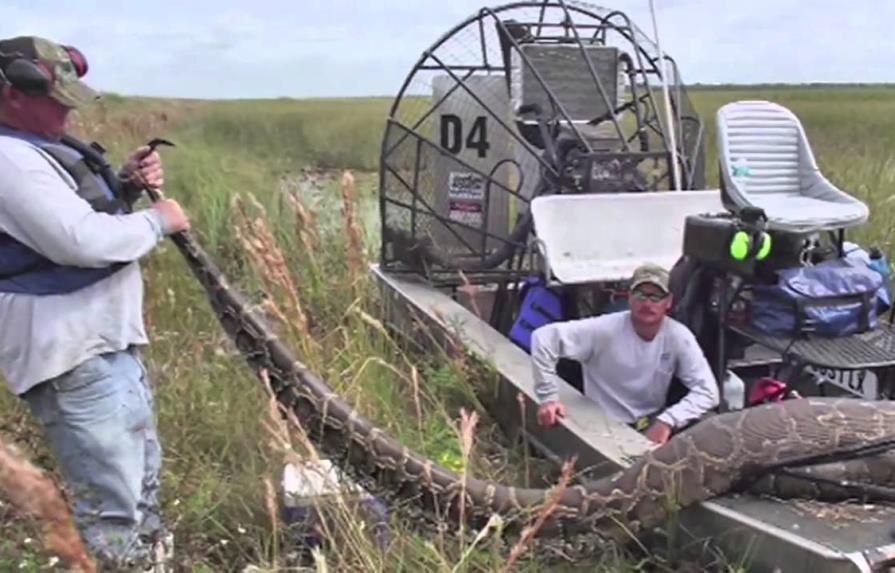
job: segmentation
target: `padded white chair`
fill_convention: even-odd
[[[530,204],[539,248],[551,278],[568,285],[627,280],[638,266],[649,261],[670,269],[681,256],[686,218],[691,215],[720,212],[724,210],[718,190],[697,191],[630,193],[562,194],[537,197]]]
[[[775,103],[764,101],[739,101],[722,106],[717,113],[718,146],[721,175],[727,196],[736,207],[753,206],[762,208],[767,215],[769,228],[794,232],[842,229],[859,225],[867,220],[870,212],[864,203],[837,188],[824,177],[818,167],[801,123],[791,111]]]

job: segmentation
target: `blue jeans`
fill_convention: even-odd
[[[162,456],[153,413],[153,399],[146,372],[136,350],[132,349],[107,353],[90,358],[67,373],[41,383],[23,395],[35,415],[42,422],[47,439],[55,453],[74,503],[75,519],[87,544],[100,560],[118,563],[144,559],[151,540],[161,533],[162,523],[158,505],[159,476]]]

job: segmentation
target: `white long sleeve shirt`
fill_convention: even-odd
[[[55,262],[64,265],[99,268],[118,262],[134,262],[92,285],[68,294],[41,296],[0,292],[0,370],[13,393],[21,394],[40,382],[66,372],[92,356],[147,342],[142,313],[143,287],[140,269],[137,260],[149,252],[164,236],[163,219],[157,211],[150,209],[122,215],[112,215],[94,211],[87,202],[77,195],[75,183],[54,160],[33,144],[16,137],[0,135],[0,230]]]
[[[624,423],[632,423],[642,417],[660,412],[657,419],[678,429],[719,404],[718,387],[710,367],[692,333],[685,326],[669,317],[665,318],[653,341],[645,341],[635,332],[629,312],[619,312],[596,317],[546,325],[534,331],[532,338],[532,356],[536,395],[541,403],[558,399],[557,386],[561,381],[554,369],[559,358],[574,359],[582,364],[585,395],[597,402],[612,418]],[[679,403],[666,408],[667,393],[673,376],[677,376],[690,391]]]

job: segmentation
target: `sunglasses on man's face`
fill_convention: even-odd
[[[633,291],[634,298],[640,301],[660,302],[665,299],[668,295],[668,293],[654,292],[647,292],[638,289]]]

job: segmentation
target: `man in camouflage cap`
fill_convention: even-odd
[[[658,295],[667,295],[670,293],[669,286],[669,273],[662,267],[658,265],[650,263],[646,263],[636,268],[632,276],[629,288],[633,293],[642,285],[650,284],[658,288]],[[659,300],[666,300],[664,297]]]
[[[658,444],[666,443],[674,430],[684,427],[717,406],[719,402],[719,391],[711,369],[694,336],[684,325],[667,316],[673,302],[669,287],[669,273],[659,265],[644,263],[633,272],[629,289],[629,310],[578,320],[549,324],[536,329],[532,336],[532,355],[535,391],[540,403],[538,418],[542,425],[551,426],[566,414],[566,406],[558,399],[560,379],[556,372],[557,361],[561,358],[576,360],[582,365],[585,395],[597,402],[609,416],[643,431],[647,438]],[[690,391],[679,401],[670,405],[666,403],[673,376],[678,378]]]
[[[177,202],[166,199],[136,211],[134,205],[144,187],[159,187],[164,183],[160,156],[145,146],[133,151],[118,174],[98,162],[96,150],[64,138],[70,110],[97,100],[98,94],[80,79],[87,73],[87,60],[79,50],[31,35],[0,40],[0,317],[0,370],[11,391],[25,400],[43,426],[74,501],[75,518],[88,545],[101,562],[114,568],[149,562],[166,535],[157,506],[161,453],[154,417],[152,391],[137,348],[148,343],[143,320],[143,287],[139,261],[169,234],[189,228],[189,222]]]
[[[0,58],[14,65],[15,60],[23,60],[36,64],[38,68],[46,73],[49,84],[45,93],[66,107],[75,108],[88,104],[99,99],[99,94],[79,79],[87,73],[87,61],[81,52],[72,46],[64,46],[39,37],[22,36],[0,41]],[[33,89],[42,89],[36,83]],[[39,83],[40,79],[35,76],[34,81]]]

